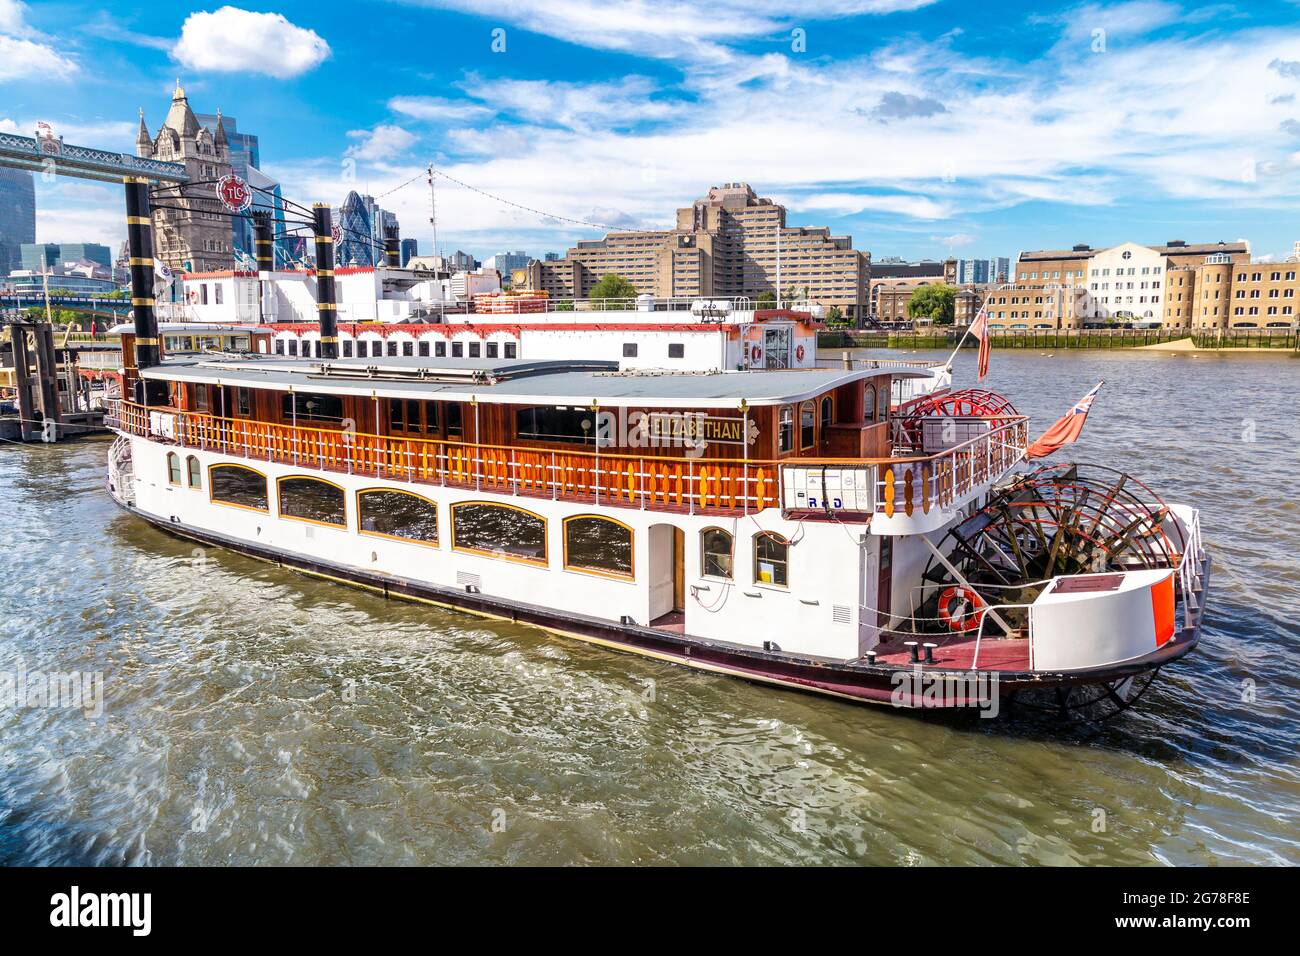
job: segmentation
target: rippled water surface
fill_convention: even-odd
[[[0,486],[5,504],[0,589],[0,671],[103,671],[107,711],[96,720],[59,708],[0,709],[0,862],[116,864],[323,863],[1300,863],[1297,691],[1300,528],[1296,410],[1300,361],[1282,356],[996,352],[990,381],[1045,427],[1099,379],[1108,380],[1075,457],[1130,468],[1169,498],[1199,504],[1216,568],[1204,639],[1195,655],[1165,670],[1138,710],[1090,733],[1018,722],[913,716],[769,689],[594,648],[541,631],[383,599],[218,551],[200,553],[115,509],[103,490],[104,441],[0,450]],[[970,379],[970,357],[963,354],[958,383]]]

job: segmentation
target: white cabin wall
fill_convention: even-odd
[[[837,658],[858,657],[859,552],[854,539],[866,526],[786,521],[775,507],[745,518],[727,519],[504,495],[348,475],[235,457],[132,438],[137,507],[146,513],[273,548],[378,573],[416,578],[438,586],[461,589],[457,572],[479,575],[482,593],[618,622],[624,615],[643,626],[664,612],[662,591],[652,607],[654,568],[667,569],[668,607],[672,604],[672,525],[684,530],[685,634],[757,647],[770,640],[786,651]],[[548,564],[545,568],[513,560],[452,551],[449,505],[459,501],[486,501],[522,507],[548,520]],[[625,581],[563,568],[563,518],[592,513],[624,522],[634,529],[634,581]],[[372,487],[393,487],[420,494],[438,504],[440,541],[436,547],[358,534],[355,491]],[[277,517],[275,480],[286,475],[314,475],[345,487],[349,527],[347,531]],[[268,475],[270,513],[255,512],[209,501],[208,466],[217,463],[245,464]],[[753,535],[762,529],[799,541],[789,550],[790,588],[753,583]],[[700,532],[715,525],[735,533],[734,582],[702,578]],[[166,455],[171,450],[180,456],[184,480],[186,455],[196,455],[202,467],[202,489],[169,485]],[[838,624],[832,615],[836,604],[846,609],[847,620]]]

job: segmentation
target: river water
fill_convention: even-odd
[[[173,539],[116,510],[102,488],[106,441],[0,450],[4,574],[0,586],[0,675],[40,670],[104,673],[104,715],[41,707],[0,708],[0,864],[818,863],[841,864],[1258,864],[1299,862],[1300,594],[1296,403],[1300,361],[1288,356],[995,352],[988,385],[1011,396],[1039,432],[1101,378],[1107,381],[1074,458],[1130,468],[1168,498],[1198,504],[1215,565],[1211,606],[1198,652],[1164,671],[1138,708],[1099,729],[910,714],[788,693],[602,650],[540,631],[384,599]],[[972,378],[972,354],[962,354],[957,383]]]

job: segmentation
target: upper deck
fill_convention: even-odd
[[[740,515],[775,507],[807,519],[870,520],[878,533],[907,534],[939,527],[965,502],[1000,478],[1019,460],[1026,443],[1025,418],[962,422],[957,439],[923,456],[895,447],[890,418],[895,383],[929,375],[920,369],[889,367],[681,373],[620,370],[616,362],[406,358],[319,360],[251,356],[167,361],[140,374],[166,385],[166,405],[123,403],[113,416],[117,428],[128,433],[253,459],[286,461],[305,467],[419,483],[463,486],[501,494],[589,501],[595,505]]]

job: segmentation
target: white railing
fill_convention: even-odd
[[[918,509],[922,514],[949,506],[974,492],[997,481],[1020,461],[1027,447],[1027,417],[1016,416],[982,434],[955,445],[943,452],[929,456],[897,459],[880,468],[876,498],[876,512],[891,518],[900,511],[910,518]]]

